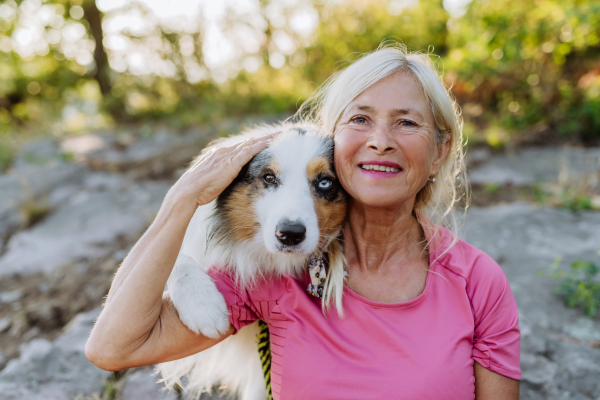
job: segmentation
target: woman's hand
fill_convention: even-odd
[[[230,146],[211,149],[199,157],[194,164],[178,181],[171,190],[185,197],[194,199],[198,206],[208,204],[224,191],[227,186],[235,179],[245,164],[249,162],[253,157],[266,148],[277,133],[251,139],[247,139],[240,143]]]

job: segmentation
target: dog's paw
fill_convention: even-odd
[[[167,285],[170,298],[178,312],[180,320],[191,330],[197,334],[201,333],[205,336],[216,339],[220,337],[227,332],[230,326],[226,302],[211,278],[202,270],[200,266],[187,256],[180,256],[177,261]]]

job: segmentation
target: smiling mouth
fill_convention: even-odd
[[[359,167],[364,170],[368,171],[387,172],[398,172],[402,171],[402,168],[397,168],[388,166],[373,164],[359,164]]]

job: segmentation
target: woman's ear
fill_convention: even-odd
[[[451,141],[449,137],[446,141],[440,144],[437,144],[437,148],[435,157],[433,161],[431,170],[434,175],[438,173],[441,166],[446,158],[447,155],[450,148]]]

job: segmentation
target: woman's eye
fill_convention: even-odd
[[[352,119],[352,121],[360,124],[363,124],[367,122],[366,118],[362,117],[356,117]]]
[[[263,178],[263,179],[266,183],[273,184],[276,182],[276,177],[274,175],[270,174],[266,174]]]
[[[418,125],[414,122],[409,120],[403,120],[399,123],[403,126],[408,127],[413,127]]]
[[[328,189],[332,186],[333,182],[329,179],[326,178],[319,181],[318,186],[321,189]]]

